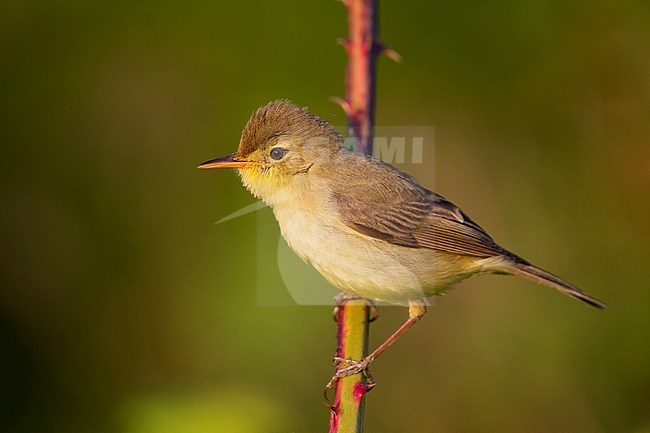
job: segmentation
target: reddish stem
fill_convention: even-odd
[[[347,39],[341,41],[347,52],[349,60],[346,72],[346,99],[336,99],[348,116],[348,136],[356,138],[354,147],[356,151],[372,155],[375,96],[376,60],[379,53],[386,52],[392,59],[399,60],[399,56],[379,41],[378,30],[378,9],[376,0],[344,0],[348,13],[349,35]],[[348,359],[360,359],[368,355],[368,338],[371,307],[368,301],[360,299],[344,299],[339,304],[337,312],[338,337],[337,357]],[[365,396],[369,388],[362,373],[337,380],[334,401],[331,407],[330,433],[358,433],[363,432]]]
[[[383,46],[378,38],[378,12],[376,0],[347,0],[349,33],[348,39],[343,42],[348,53],[349,61],[346,72],[347,110],[349,118],[349,135],[359,139],[355,146],[357,151],[367,154],[372,154],[372,143],[374,120],[375,98],[375,78],[376,58],[382,52]]]

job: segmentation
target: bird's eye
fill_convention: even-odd
[[[288,151],[287,149],[280,147],[276,147],[271,150],[270,157],[275,160],[280,160],[285,156]]]

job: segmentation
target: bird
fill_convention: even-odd
[[[245,125],[236,153],[201,163],[199,169],[234,168],[245,188],[272,208],[285,241],[297,255],[316,269],[329,283],[350,296],[409,307],[409,317],[391,336],[374,351],[361,360],[343,360],[333,380],[361,372],[369,377],[368,366],[426,313],[427,297],[444,294],[462,280],[484,274],[501,274],[519,276],[553,288],[598,309],[604,309],[605,305],[576,286],[532,264],[496,243],[486,231],[449,200],[423,186],[414,178],[380,159],[348,149],[342,135],[328,122],[286,99],[278,99],[258,108]]]

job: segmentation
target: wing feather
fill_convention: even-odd
[[[455,205],[441,196],[420,186],[414,179],[388,165],[383,165],[390,168],[393,179],[389,182],[360,184],[339,190],[333,194],[334,202],[344,223],[356,231],[370,237],[411,248],[427,248],[455,254],[482,257],[489,257],[508,253],[494,242],[484,230],[470,219]],[[363,200],[358,200],[359,188],[363,188]]]

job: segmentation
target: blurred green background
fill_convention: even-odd
[[[344,114],[327,98],[344,93],[345,54],[334,40],[347,34],[346,9],[336,1],[213,2],[147,1],[5,1],[0,12],[0,231],[2,242],[0,309],[0,429],[4,432],[325,432],[329,413],[322,403],[322,390],[333,370],[335,331],[330,306],[258,306],[258,217],[255,213],[217,225],[219,219],[254,201],[231,172],[198,172],[196,163],[234,151],[250,111],[272,99],[286,96],[336,124],[344,124]],[[483,277],[463,283],[448,296],[437,300],[423,321],[372,367],[379,385],[367,400],[367,432],[650,432],[650,307],[647,276],[650,259],[650,3],[643,1],[428,2],[387,0],[381,3],[382,38],[403,56],[403,64],[379,60],[377,123],[385,125],[431,125],[436,127],[435,190],[455,201],[507,248],[576,283],[611,306],[602,313],[528,282],[506,277]],[[387,307],[372,327],[374,347],[406,317],[406,309]],[[423,165],[412,171],[425,185],[434,186],[433,168]],[[273,254],[264,266],[275,267]]]

